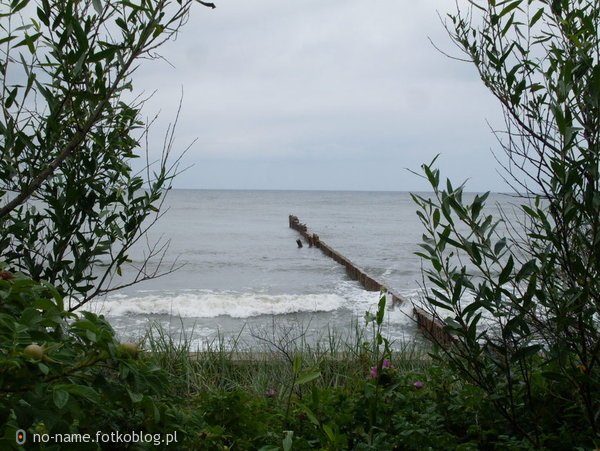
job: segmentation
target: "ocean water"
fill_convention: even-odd
[[[296,246],[299,234],[288,227],[288,214],[295,214],[326,242],[369,273],[408,299],[406,303],[388,307],[386,314],[386,335],[398,342],[420,337],[411,316],[412,302],[419,298],[422,262],[414,255],[423,232],[409,193],[396,192],[245,191],[171,190],[165,204],[166,212],[149,235],[150,242],[170,240],[170,246],[161,264],[167,269],[172,265],[182,266],[173,273],[123,289],[95,302],[92,309],[105,315],[123,339],[138,339],[151,323],[158,323],[176,338],[184,336],[199,348],[217,339],[239,340],[240,344],[252,347],[277,330],[282,333],[302,334],[311,341],[325,339],[332,330],[341,336],[355,325],[364,326],[364,312],[376,310],[379,293],[367,291],[348,277],[343,267],[314,248]],[[132,251],[133,266],[139,266],[148,251],[145,244]],[[509,201],[504,196],[494,195],[490,203]],[[129,268],[123,276],[123,281],[131,276],[133,269]]]

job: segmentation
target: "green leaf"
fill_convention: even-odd
[[[535,219],[536,217],[537,219],[538,215],[537,211],[526,205],[522,205],[521,207],[530,217]]]
[[[489,195],[489,192],[482,194],[481,196],[477,195],[476,196],[471,206],[471,218],[474,220],[478,217],[484,205],[486,200]]]
[[[464,290],[463,289],[462,281],[457,280],[452,291],[452,303],[455,304],[459,301],[460,301]]]
[[[14,14],[25,8],[29,3],[29,0],[24,0],[20,2],[13,2],[11,5],[11,14]]]
[[[95,63],[104,60],[107,62],[112,60],[117,50],[118,49],[114,46],[110,46],[110,47],[95,53],[89,57],[89,61],[93,63]]]
[[[378,308],[376,316],[376,323],[380,326],[383,322],[384,317],[385,313],[386,300],[387,298],[385,293],[381,293],[379,301],[378,304]]]
[[[474,263],[479,266],[481,264],[482,260],[481,253],[480,253],[478,244],[476,242],[472,242],[469,247],[470,253],[473,263]]]
[[[433,227],[436,229],[440,221],[440,211],[439,209],[435,209],[433,213]]]
[[[506,247],[506,238],[503,237],[495,244],[494,249],[494,254],[497,256],[499,256],[500,252]]]
[[[64,384],[60,386],[60,387],[67,391],[71,394],[85,399],[91,402],[96,403],[100,400],[97,392],[91,387],[86,386],[82,385],[72,384]]]
[[[128,28],[126,22],[121,18],[119,18],[115,20],[116,25],[117,25],[126,33],[128,33]]]
[[[94,8],[98,14],[101,14],[103,10],[101,0],[92,0],[92,3]]]
[[[158,25],[156,25],[153,32],[153,38],[155,38],[159,36],[160,34],[164,32],[164,26]]]
[[[319,421],[314,413],[309,407],[305,405],[300,403],[299,406],[302,411],[306,414],[310,422],[316,426],[319,426]]]
[[[45,364],[41,362],[39,362],[38,365],[38,367],[40,370],[44,375],[48,375],[49,371],[50,371],[49,367]]]
[[[432,305],[436,307],[438,307],[445,310],[452,310],[452,307],[450,303],[444,303],[440,302],[435,298],[433,298],[429,296],[430,297],[426,297],[426,300]]]
[[[540,8],[534,15],[531,19],[529,23],[529,26],[532,27],[537,23],[542,16],[544,12],[544,8]]]
[[[303,374],[299,376],[295,383],[297,385],[302,385],[312,381],[320,377],[322,372],[318,371],[312,371]]]
[[[7,97],[5,101],[5,108],[8,109],[12,106],[14,102],[18,92],[18,87],[14,87],[11,91],[10,93]]]
[[[517,0],[505,6],[502,10],[499,15],[499,17],[502,17],[508,14],[512,11],[519,7],[523,0]]]
[[[534,273],[537,269],[537,265],[536,260],[530,260],[523,265],[515,277],[516,281],[519,282]]]
[[[335,435],[330,425],[325,424],[324,426],[323,424],[323,430],[326,434],[330,442],[335,443]]]
[[[7,36],[2,38],[0,38],[0,45],[5,44],[3,43],[10,42],[12,40],[16,38],[16,36],[12,35]]]
[[[47,27],[49,27],[50,24],[48,15],[47,15],[43,9],[38,7],[37,10],[37,15],[41,22]]]
[[[472,320],[470,325],[469,325],[467,333],[467,337],[471,342],[475,342],[477,338],[476,336],[477,330],[477,326],[482,315],[482,313],[479,313],[475,315],[475,316]]]
[[[144,398],[144,395],[140,393],[138,393],[132,392],[128,387],[127,391],[131,400],[134,404],[140,403]]]
[[[292,449],[293,440],[294,432],[292,431],[285,431],[285,436],[282,442],[283,451],[291,451]]]
[[[438,170],[434,170],[432,171],[430,166],[424,165],[422,166],[424,171],[429,182],[432,187],[436,191],[439,185],[439,172]]]
[[[463,309],[463,315],[468,318],[478,311],[483,306],[480,300],[475,300]]]
[[[512,255],[510,255],[508,260],[506,264],[502,270],[499,276],[499,284],[502,285],[510,280],[510,279],[514,265],[514,261]]]
[[[62,409],[67,403],[69,399],[69,393],[62,389],[58,388],[53,390],[53,401],[54,403],[58,409]]]

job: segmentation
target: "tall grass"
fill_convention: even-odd
[[[368,376],[370,368],[375,364],[371,351],[374,337],[367,337],[366,329],[360,325],[358,320],[353,320],[350,328],[342,331],[328,327],[320,340],[307,340],[307,326],[299,323],[273,323],[267,328],[249,331],[256,342],[251,347],[240,341],[240,335],[228,340],[221,334],[193,349],[193,333],[186,332],[182,326],[174,335],[159,323],[151,323],[146,330],[143,340],[143,348],[148,351],[145,356],[169,372],[171,385],[181,393],[190,394],[213,390],[228,390],[241,389],[252,394],[274,396],[289,392],[294,385],[294,361],[300,359],[302,369],[320,372],[320,376],[314,383],[322,387],[340,387],[352,385]],[[392,358],[393,365],[401,371],[421,371],[431,364],[424,343],[408,340],[400,343],[396,342]]]

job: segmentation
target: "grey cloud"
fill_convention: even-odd
[[[226,1],[213,11],[197,8],[177,40],[161,50],[176,69],[159,60],[144,65],[136,75],[136,86],[147,91],[160,88],[145,111],[163,110],[161,126],[174,115],[181,86],[185,87],[184,104],[177,139],[182,146],[197,136],[198,140],[185,159],[197,165],[175,183],[182,187],[316,189],[418,189],[422,182],[402,171],[404,167],[416,168],[440,152],[442,165],[454,179],[472,178],[472,189],[502,189],[490,149],[496,144],[484,120],[500,123],[500,108],[483,88],[472,67],[445,58],[427,41],[427,36],[446,49],[452,51],[435,11],[450,7],[442,0],[424,0],[419,2],[375,1],[284,2],[271,0]]]

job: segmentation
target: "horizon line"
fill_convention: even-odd
[[[282,192],[342,192],[365,193],[433,193],[433,191],[415,190],[399,190],[377,189],[334,189],[312,188],[229,188],[198,188],[172,187],[171,186],[170,191],[235,191],[239,192],[246,191]],[[479,194],[483,193],[498,194],[514,196],[521,195],[517,193],[503,192],[488,190],[482,190],[480,191],[462,191],[466,194]]]

